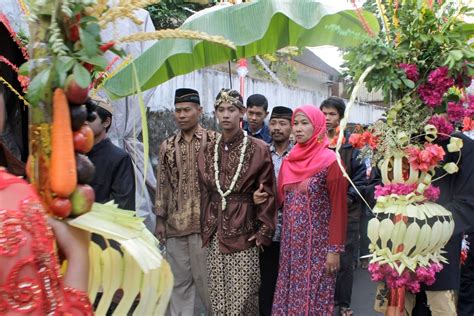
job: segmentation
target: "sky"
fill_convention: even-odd
[[[341,71],[341,65],[343,61],[341,52],[335,46],[325,45],[327,46],[311,47],[307,47],[325,62],[336,70]],[[354,7],[351,2],[352,1],[346,0],[334,0],[330,2],[330,5],[342,10],[347,9],[351,10],[355,8]],[[366,0],[356,0],[356,5],[361,6]]]
[[[325,62],[336,70],[341,71],[341,66],[343,62],[342,55],[342,54],[337,47],[326,45],[327,46],[312,47],[308,47],[309,51],[310,50],[319,57]]]

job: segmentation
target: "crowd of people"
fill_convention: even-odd
[[[196,309],[195,298],[199,296],[207,313],[218,315],[330,315],[335,312],[341,315],[352,315],[351,302],[354,269],[360,256],[369,253],[363,236],[371,210],[363,203],[360,194],[373,204],[374,186],[381,183],[376,167],[372,173],[370,162],[358,160],[359,151],[350,145],[348,133],[339,151],[343,165],[355,187],[349,186],[336,161],[336,141],[340,121],[344,118],[345,104],[341,98],[331,97],[323,101],[320,106],[304,105],[293,109],[276,105],[269,114],[267,98],[259,93],[248,97],[246,103],[237,91],[222,88],[213,104],[221,134],[205,129],[198,123],[202,110],[198,91],[190,89],[177,89],[175,97],[175,116],[179,131],[163,142],[160,148],[156,209],[157,219],[156,235],[167,247],[167,254],[176,280],[168,311],[170,315],[192,315]],[[437,313],[437,306],[444,306],[443,315],[456,315],[458,307],[461,315],[469,315],[468,308],[473,308],[470,294],[473,275],[466,273],[463,278],[463,290],[459,292],[461,270],[455,256],[459,254],[460,234],[472,229],[472,198],[469,194],[472,171],[462,164],[462,187],[453,188],[454,177],[445,177],[440,190],[450,197],[458,228],[450,244],[456,244],[455,249],[447,251],[452,259],[444,270],[455,277],[444,279],[441,272],[436,285],[420,292],[436,299],[426,302],[407,299],[407,315],[428,315]],[[473,154],[472,140],[462,135],[465,145],[462,153],[467,157]],[[367,259],[360,259],[361,268],[367,268]],[[454,297],[459,293],[459,304],[455,304]]]
[[[236,90],[222,89],[217,95],[214,108],[220,132],[206,129],[199,124],[202,110],[198,91],[184,88],[175,92],[175,116],[178,132],[161,143],[156,192],[156,235],[166,248],[166,257],[171,266],[175,282],[168,310],[168,315],[194,315],[199,298],[205,314],[224,315],[330,315],[335,312],[341,315],[352,315],[351,303],[354,263],[360,255],[367,252],[366,246],[358,247],[364,226],[361,214],[367,211],[354,187],[348,185],[336,161],[335,145],[340,121],[344,118],[345,106],[343,99],[331,97],[323,101],[320,106],[304,105],[293,109],[276,105],[269,114],[266,96],[254,94],[245,101]],[[464,143],[459,174],[446,177],[439,183],[441,191],[440,203],[453,212],[457,230],[446,249],[449,262],[439,274],[436,283],[416,296],[407,296],[407,314],[420,315],[457,315],[469,315],[472,310],[472,251],[461,273],[459,258],[462,235],[472,231],[473,174],[469,163],[474,152],[472,139],[460,133]],[[111,143],[107,135],[113,116],[113,107],[104,99],[93,97],[90,101],[96,115],[88,124],[95,134],[95,145],[88,155],[97,167],[92,184],[99,202],[116,201],[121,208],[135,210],[134,169],[129,155]],[[84,293],[87,288],[87,235],[54,220],[38,222],[39,231],[24,230],[22,239],[31,240],[41,231],[48,232],[47,226],[53,227],[59,247],[66,257],[78,264],[70,264],[63,280],[56,278],[56,300],[71,310],[91,312],[92,308]],[[348,143],[347,134],[339,152],[345,170],[359,192],[368,200],[372,200],[374,185],[380,183],[376,168],[371,175],[369,165],[358,159],[359,152]],[[22,169],[19,147],[10,149],[15,142],[10,141],[6,107],[9,95],[2,89],[0,94],[2,138],[1,162],[10,172]],[[5,197],[13,187],[26,187],[11,204],[1,207],[15,209],[17,203],[40,206],[36,197],[25,183],[2,170],[0,176],[0,193]],[[51,247],[42,251],[50,257],[49,265],[52,270],[58,271],[58,262]],[[2,248],[2,264],[10,266],[19,258],[12,258],[6,248]],[[53,235],[45,233],[46,242],[52,246]],[[31,309],[48,303],[38,299]],[[32,255],[36,254],[35,243],[30,241]],[[17,302],[8,308],[25,308]],[[19,236],[9,235],[11,243]],[[100,238],[92,236],[100,244]]]
[[[337,163],[332,140],[339,122],[344,116],[345,104],[340,98],[328,98],[319,108],[313,105],[304,105],[293,110],[283,106],[274,106],[267,125],[264,120],[269,116],[267,99],[261,94],[250,95],[245,104],[240,94],[235,90],[222,89],[216,97],[214,107],[221,134],[203,128],[198,122],[202,109],[198,92],[191,89],[177,89],[175,97],[175,116],[179,131],[161,144],[156,205],[157,223],[156,234],[166,246],[167,255],[175,277],[175,284],[169,308],[170,315],[191,315],[195,309],[195,299],[198,295],[208,313],[223,315],[237,314],[246,315],[331,314],[336,305],[342,315],[351,315],[350,305],[353,262],[359,231],[360,199],[354,190],[349,187]],[[365,166],[357,160],[358,151],[345,143],[341,151],[347,171],[360,190],[364,192],[367,182]]]

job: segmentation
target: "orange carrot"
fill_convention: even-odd
[[[77,178],[76,165],[73,141],[73,135],[69,110],[69,107],[65,93],[61,88],[57,88],[54,93],[53,100],[53,118],[51,138],[50,180],[51,190],[59,196],[66,198],[75,190],[77,183]]]

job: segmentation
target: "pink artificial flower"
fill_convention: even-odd
[[[412,146],[406,149],[408,156],[408,160],[410,164],[415,170],[419,170],[425,172],[429,171],[432,168],[438,164],[438,162],[442,160],[445,154],[443,148],[438,145],[427,143],[424,144],[424,149],[420,150],[419,148]]]
[[[436,144],[429,143],[425,143],[424,146],[424,150],[422,151],[426,151],[430,153],[431,155],[431,163],[433,166],[438,164],[438,162],[442,160],[444,158],[445,154],[445,153],[444,149],[440,146]]]
[[[435,126],[438,132],[438,138],[441,140],[449,138],[449,135],[454,131],[454,127],[452,125],[447,119],[443,117],[438,115],[434,115],[428,120],[427,124],[431,124]]]
[[[403,195],[407,195],[415,191],[417,185],[413,184],[409,185],[401,183],[393,183],[395,184],[377,185],[375,187],[375,197],[377,198],[381,196],[386,196],[392,194]]]
[[[438,87],[442,87],[446,90],[451,87],[454,83],[454,79],[448,76],[449,69],[445,66],[436,69],[430,72],[428,76],[428,83],[429,83],[434,86]]]
[[[428,188],[425,189],[424,193],[424,197],[429,200],[434,201],[436,201],[439,197],[440,193],[440,189],[439,188],[432,185],[429,185]]]
[[[417,66],[413,64],[408,64],[402,63],[398,65],[400,66],[399,67],[404,70],[407,78],[412,81],[415,82],[418,80],[419,76],[419,72]]]
[[[427,105],[433,108],[438,106],[441,105],[443,95],[445,91],[442,91],[439,89],[434,88],[432,85],[428,84],[421,84],[418,88],[418,92],[422,101]]]
[[[467,95],[467,99],[468,107],[470,108],[474,108],[474,96],[473,94],[469,94]]]
[[[447,111],[449,119],[452,122],[461,122],[462,120],[466,115],[466,111],[462,103],[449,102]]]
[[[446,91],[452,86],[454,85],[454,79],[448,76],[449,68],[444,66],[445,67],[440,67],[430,72],[428,76],[428,82],[419,86],[418,88],[418,92],[422,101],[426,104],[431,107],[436,107],[441,105],[443,96]]]

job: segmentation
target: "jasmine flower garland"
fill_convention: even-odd
[[[215,180],[217,190],[220,195],[222,199],[222,211],[226,208],[227,203],[226,198],[229,194],[231,194],[233,190],[240,175],[248,143],[248,136],[246,131],[244,131],[244,137],[239,159],[239,163],[236,171],[232,179],[232,181],[227,191],[223,192],[220,184],[219,177],[220,179],[219,172],[219,168],[218,164],[219,156],[219,146],[222,136],[220,134],[217,138],[214,149],[214,158]]]

